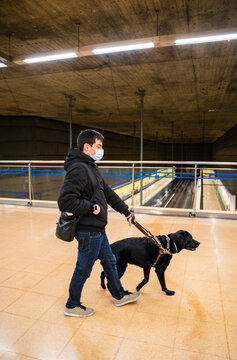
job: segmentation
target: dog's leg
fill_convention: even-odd
[[[167,289],[165,279],[165,274],[164,276],[165,271],[169,264],[172,257],[173,256],[169,255],[165,254],[167,255],[162,255],[157,263],[156,268],[155,266],[155,271],[159,280],[162,289],[167,295],[171,296],[175,294],[175,292]]]
[[[120,278],[123,276],[127,267],[127,263],[123,263],[119,262],[117,264],[117,269],[119,277]]]
[[[127,263],[121,264],[122,263],[117,263],[117,269],[119,278],[121,278],[123,275],[126,269],[127,265]],[[105,273],[106,272],[102,271],[100,276],[101,280],[101,287],[104,289],[106,289],[105,282]]]
[[[136,290],[138,291],[149,281],[149,277],[151,268],[143,268],[144,274],[144,280],[142,282],[137,285]]]
[[[101,280],[101,287],[104,289],[106,289],[105,283],[104,279],[105,281],[105,275],[104,271],[102,271],[100,276]]]

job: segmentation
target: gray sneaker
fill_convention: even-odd
[[[136,301],[140,298],[141,294],[140,292],[131,292],[125,291],[125,295],[120,299],[119,300],[115,299],[114,300],[114,304],[117,306],[122,306]]]
[[[94,312],[95,311],[91,308],[86,307],[82,305],[80,305],[72,309],[66,307],[65,306],[64,315],[74,317],[86,317],[91,316]]]

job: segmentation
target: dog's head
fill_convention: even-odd
[[[179,230],[178,232],[172,233],[168,235],[172,241],[176,244],[178,252],[179,252],[183,249],[186,249],[191,251],[195,251],[196,249],[200,244],[198,241],[193,239],[191,234],[188,232],[183,230]]]

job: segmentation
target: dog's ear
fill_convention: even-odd
[[[192,237],[190,233],[189,232],[185,230],[182,230],[180,231],[183,236],[185,237],[189,236]]]

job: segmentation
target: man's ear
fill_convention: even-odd
[[[85,152],[87,154],[89,151],[90,145],[87,143],[86,142],[83,146],[83,152]]]

